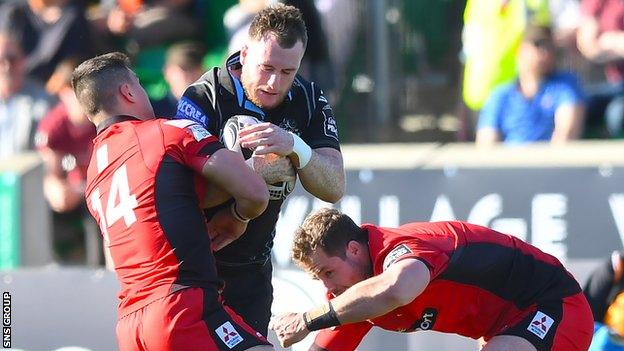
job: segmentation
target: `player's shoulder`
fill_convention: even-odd
[[[183,97],[190,98],[205,97],[207,93],[212,93],[219,84],[219,69],[215,67],[207,71],[198,79],[190,85],[187,88],[183,94]]]
[[[161,128],[166,139],[175,138],[182,138],[190,136],[194,138],[197,142],[207,138],[211,137],[212,135],[206,128],[199,123],[195,121],[187,119],[158,119]]]

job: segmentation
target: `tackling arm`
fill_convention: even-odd
[[[430,275],[428,267],[421,261],[417,259],[408,258],[396,262],[381,274],[357,283],[329,302],[304,313],[291,313],[276,317],[270,324],[270,328],[275,331],[282,345],[288,346],[301,340],[307,336],[310,331],[329,328],[333,326],[361,322],[383,315],[414,300],[429,285]]]
[[[381,274],[357,283],[331,301],[338,319],[342,324],[358,322],[375,318],[407,304],[414,300],[425,289],[429,282],[430,276],[429,270],[423,262],[417,259],[404,259],[393,264]]]

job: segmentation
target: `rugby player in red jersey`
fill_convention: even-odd
[[[322,281],[328,291],[329,302],[304,313],[288,313],[274,318],[270,325],[284,346],[288,346],[304,338],[311,331],[320,330],[310,350],[353,351],[373,325],[389,330],[403,332],[430,330],[484,339],[484,350],[558,350],[562,351],[585,350],[589,347],[593,330],[592,313],[578,283],[556,258],[514,237],[483,227],[463,222],[410,223],[397,228],[384,228],[367,224],[359,227],[347,216],[336,210],[322,209],[310,215],[296,232],[293,247],[293,258],[297,264]]]
[[[120,350],[208,350],[212,351],[237,350],[272,350],[270,343],[221,302],[222,281],[217,275],[212,250],[221,248],[242,234],[249,220],[261,214],[268,204],[268,191],[265,182],[245,164],[242,155],[226,149],[201,126],[192,121],[156,119],[146,93],[129,66],[129,59],[122,53],[111,53],[85,61],[73,73],[72,86],[85,113],[98,129],[87,174],[86,200],[90,211],[99,224],[121,285],[116,332]],[[234,202],[219,212],[207,224],[201,208],[230,199]]]

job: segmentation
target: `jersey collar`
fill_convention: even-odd
[[[236,98],[239,106],[251,111],[258,113],[264,117],[266,113],[264,110],[254,104],[247,98],[242,85],[239,79],[231,74],[229,70],[241,70],[242,66],[240,62],[240,51],[237,51],[227,58],[224,66],[219,69],[219,79],[220,83],[230,94]],[[290,102],[293,98],[293,91],[292,86],[285,99],[285,102]]]
[[[135,121],[141,121],[137,118],[132,116],[126,115],[117,115],[106,119],[97,125],[97,133],[98,135],[106,129],[112,125],[118,123],[126,121],[134,120]]]

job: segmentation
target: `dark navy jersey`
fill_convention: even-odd
[[[252,103],[245,94],[241,82],[231,73],[240,71],[240,53],[234,53],[226,62],[224,67],[216,67],[208,71],[196,82],[187,88],[179,102],[176,117],[180,119],[191,119],[203,125],[212,134],[221,137],[224,124],[233,115],[251,115],[262,121],[269,122],[298,135],[313,149],[327,147],[339,150],[337,125],[330,105],[319,87],[297,75],[284,101],[277,108],[270,110],[263,110]],[[241,264],[266,261],[270,256],[275,227],[278,218],[281,205],[295,183],[269,185],[270,202],[264,213],[250,222],[243,236],[217,253],[217,260],[222,263]]]

